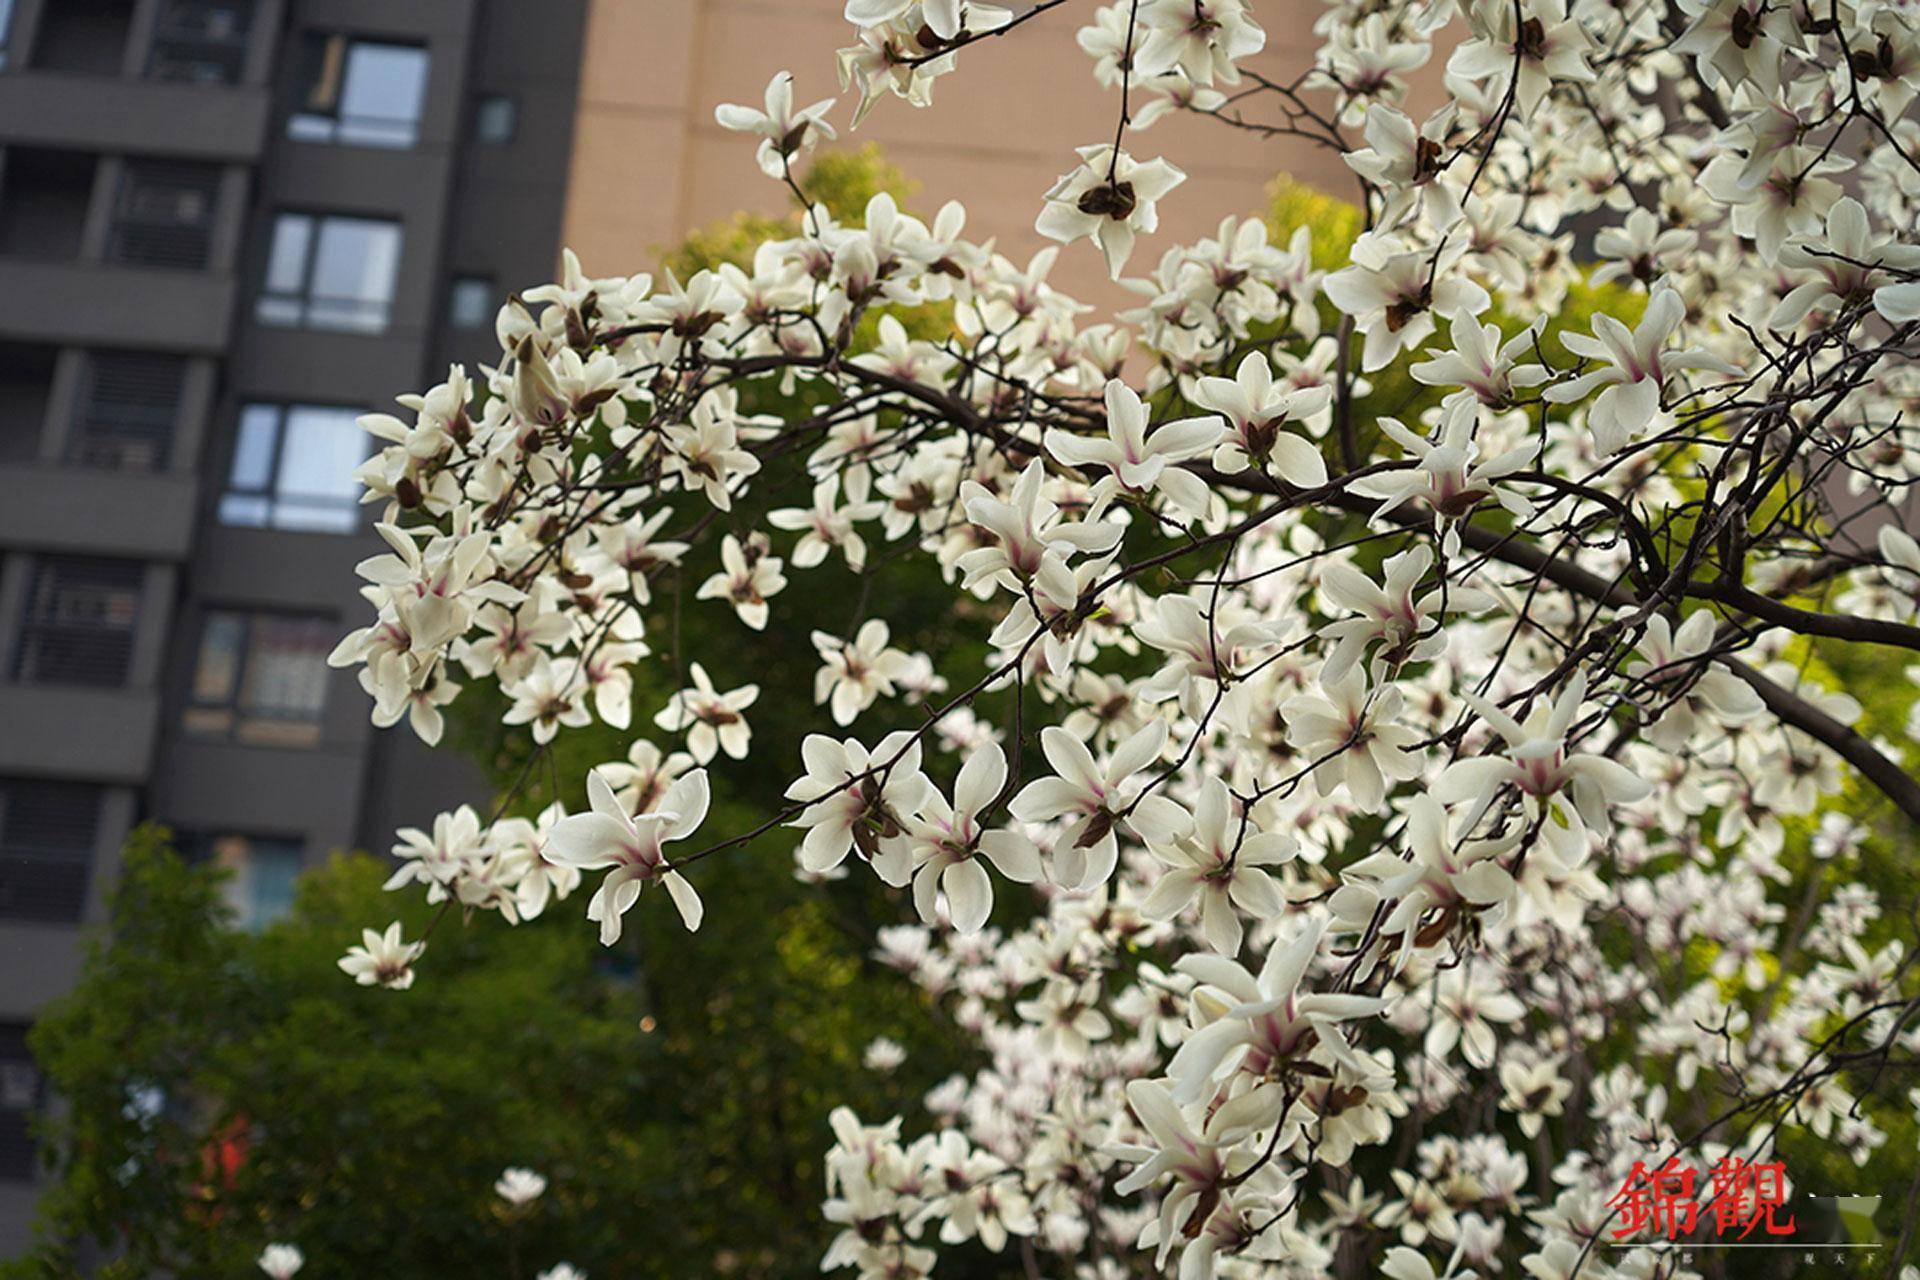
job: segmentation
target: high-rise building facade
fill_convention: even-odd
[[[32,1012],[73,981],[83,926],[100,918],[122,840],[137,820],[165,820],[193,852],[225,862],[241,919],[265,919],[283,906],[301,862],[350,845],[384,848],[396,823],[416,821],[440,797],[473,798],[460,768],[368,723],[366,697],[323,658],[361,612],[352,566],[380,548],[349,477],[374,444],[354,418],[493,350],[492,313],[510,286],[549,277],[557,255],[586,0],[0,0],[0,1257],[21,1243],[33,1193],[25,1117],[43,1093],[23,1045]]]

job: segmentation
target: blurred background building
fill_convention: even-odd
[[[508,290],[552,277],[560,244],[573,243],[594,275],[641,270],[690,230],[742,208],[779,212],[786,197],[753,167],[751,144],[712,123],[717,101],[759,102],[771,74],[792,68],[802,103],[833,90],[833,49],[848,39],[837,0],[0,0],[0,1257],[23,1244],[34,1191],[28,1114],[47,1102],[24,1043],[35,1010],[72,984],[86,924],[99,921],[125,833],[148,817],[171,824],[191,853],[227,864],[239,919],[257,926],[286,906],[298,868],[340,847],[387,848],[393,829],[478,795],[463,762],[368,724],[366,697],[323,657],[360,616],[353,564],[381,550],[349,475],[373,447],[354,417],[439,380],[448,362],[490,359],[492,314]],[[1115,101],[1091,84],[1071,10],[973,54],[925,112],[885,103],[859,132],[920,183],[919,210],[962,197],[973,214],[969,230],[1021,259],[1041,245],[1030,229],[1041,192],[1072,163],[1072,146],[1109,135]],[[1330,177],[1325,158],[1277,150],[1205,122],[1167,120],[1136,148],[1175,155],[1191,174],[1136,267],[1226,210],[1258,213],[1266,183],[1292,159],[1306,179]],[[1054,280],[1081,295],[1115,299],[1091,247],[1067,251]],[[1277,51],[1264,71],[1298,71]]]

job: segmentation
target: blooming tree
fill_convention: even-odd
[[[1283,83],[1248,64],[1268,39],[1246,0],[1041,0],[1018,12],[968,0],[850,0],[839,75],[859,118],[891,95],[924,105],[942,77],[1040,21],[1072,21],[1118,121],[1036,199],[1038,232],[1062,243],[1019,265],[972,238],[957,203],[925,223],[878,195],[855,226],[807,204],[796,175],[835,103],[796,108],[791,76],[717,116],[803,204],[796,233],[690,279],[566,274],[499,311],[500,359],[362,421],[387,444],[358,473],[393,551],[359,567],[373,616],[334,652],[374,698],[373,718],[435,741],[461,685],[492,684],[537,748],[595,721],[632,732],[632,751],[581,778],[589,808],[514,818],[463,810],[401,835],[394,886],[519,921],[581,893],[609,945],[635,909],[702,921],[701,864],[786,835],[802,876],[874,875],[903,892],[879,953],[979,1040],[984,1066],[935,1090],[921,1118],[832,1116],[825,1264],[880,1278],[928,1274],[943,1245],[1017,1251],[1029,1275],[1666,1277],[1687,1264],[1618,1239],[1615,1190],[1637,1161],[1773,1157],[1782,1139],[1809,1132],[1863,1165],[1912,1168],[1920,981],[1864,860],[1871,822],[1909,851],[1920,822],[1913,739],[1875,740],[1836,673],[1862,654],[1920,649],[1920,548],[1902,526],[1920,455],[1910,416],[1920,392],[1920,17],[1890,0],[1681,0],[1662,6],[1559,0],[1330,0],[1309,65]],[[1141,149],[1167,113],[1205,115],[1253,149],[1271,138],[1335,149],[1352,173],[1363,226],[1335,263],[1315,262],[1312,231],[1228,216],[1213,237],[1146,257],[1160,204],[1181,200],[1182,169]],[[819,573],[859,582],[845,632],[816,631],[818,731],[795,743],[755,734],[754,637],[782,627],[782,593]],[[984,670],[895,646],[884,576],[916,555],[951,586],[957,619],[987,619]],[[709,781],[748,762],[791,779],[787,805],[744,829],[712,829]],[[1103,320],[1047,282],[1058,252],[1097,253],[1138,304]],[[422,952],[394,928],[342,962],[360,983],[407,986]],[[683,653],[675,619],[696,607],[738,619],[738,653]],[[635,720],[636,672],[675,692]],[[1439,109],[1408,115],[1416,80]]]

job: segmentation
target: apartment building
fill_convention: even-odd
[[[73,981],[82,926],[99,919],[124,835],[140,819],[164,819],[196,854],[226,863],[242,920],[264,920],[285,907],[299,865],[343,846],[385,847],[393,827],[474,792],[463,766],[368,724],[366,697],[323,657],[361,612],[352,565],[380,548],[348,476],[373,447],[354,417],[491,350],[492,312],[509,287],[550,277],[558,248],[587,0],[0,0],[0,1257],[24,1242],[34,1162],[24,1119],[43,1093],[23,1043],[32,1012]]]

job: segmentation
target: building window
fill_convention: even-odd
[[[0,919],[57,924],[77,924],[83,916],[98,832],[102,791],[95,785],[34,779],[0,779]]]
[[[145,161],[128,163],[124,169],[108,245],[107,260],[121,264],[184,269],[204,269],[208,263],[220,182],[220,168],[212,165]]]
[[[190,859],[196,862],[212,862],[228,873],[223,894],[242,929],[257,930],[289,913],[293,904],[296,882],[303,860],[303,842],[297,839],[229,834],[198,835],[182,842]]]
[[[372,439],[357,424],[358,410],[326,406],[251,404],[242,408],[228,485],[219,507],[220,522],[231,526],[342,534],[358,529],[360,486],[353,474],[368,455]]]
[[[298,97],[288,123],[288,137],[301,141],[395,148],[412,147],[416,142],[428,71],[428,53],[421,47],[356,39],[340,34],[309,33],[301,44],[298,74]]]
[[[401,227],[394,221],[346,216],[282,213],[275,220],[264,287],[255,312],[262,323],[359,332],[381,332],[389,321],[401,244]]]
[[[27,1025],[19,1023],[0,1023],[0,1178],[24,1182],[34,1177],[35,1151],[30,1128],[31,1119],[44,1103],[42,1077],[27,1047]]]
[[[154,472],[165,468],[184,390],[187,360],[179,356],[144,353],[95,351],[85,354],[74,424],[68,440],[68,459],[73,465],[134,472]]]
[[[512,141],[517,131],[517,102],[513,97],[502,94],[489,94],[478,98],[475,108],[474,135],[479,142],[492,145],[504,144]]]
[[[36,69],[115,77],[122,74],[135,7],[135,0],[68,0],[43,4],[30,65]]]
[[[229,738],[259,746],[310,747],[319,743],[327,677],[326,656],[338,639],[335,624],[326,618],[214,610],[205,615],[184,724],[190,734]]]
[[[475,329],[488,327],[495,313],[494,285],[490,277],[463,275],[452,278],[449,291],[448,321],[454,328]]]
[[[166,0],[156,21],[147,72],[150,79],[216,85],[237,85],[242,78],[254,8],[253,0]]]
[[[124,685],[129,672],[146,568],[137,562],[78,556],[42,556],[33,561],[14,669],[15,678],[25,683],[115,687]]]

